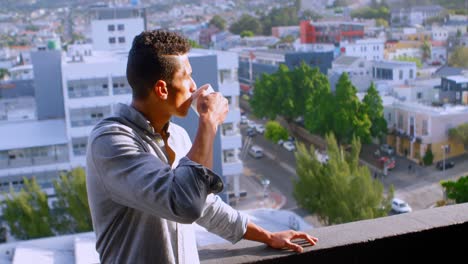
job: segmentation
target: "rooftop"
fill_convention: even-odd
[[[400,61],[380,60],[382,61],[375,61],[375,66],[387,68],[395,67],[399,67],[412,66],[416,67],[416,63],[412,62]]]
[[[468,83],[468,78],[462,75],[455,75],[453,76],[448,76],[443,78],[446,78],[448,80],[455,81],[453,82],[460,83]]]
[[[428,114],[432,116],[455,115],[461,114],[465,115],[468,114],[468,106],[458,105],[445,105],[442,107],[436,107],[416,102],[400,101],[395,101],[393,104],[394,107],[407,110],[409,111],[423,113]]]
[[[349,66],[351,65],[355,62],[361,58],[354,56],[344,56],[344,55],[335,59],[334,64],[346,65]]]
[[[64,119],[57,119],[55,120],[31,121],[20,121],[15,123],[11,122],[0,124],[0,138],[2,139],[0,142],[0,151],[25,148],[37,147],[61,144],[67,144],[68,140],[66,134],[66,127]]]

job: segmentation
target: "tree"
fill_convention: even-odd
[[[380,139],[387,134],[387,123],[384,117],[384,109],[382,100],[373,82],[372,82],[363,100],[365,112],[369,118],[371,125],[370,132],[371,136]]]
[[[195,41],[191,39],[188,39],[188,41],[191,47],[194,48],[203,48],[202,46]]]
[[[262,32],[262,25],[258,19],[254,17],[247,14],[244,14],[235,22],[230,26],[229,31],[233,33],[234,34],[239,34],[243,31],[247,30],[251,31],[256,35],[260,35]]]
[[[291,80],[290,72],[287,66],[282,64],[276,73],[269,75],[264,74],[260,79],[256,80],[252,98],[250,102],[253,112],[256,116],[261,117],[265,116],[273,120],[279,115],[283,116],[288,121],[292,119],[291,116],[294,111],[294,103],[292,98],[292,94],[294,89]]]
[[[393,197],[393,186],[385,197],[383,194],[383,185],[377,180],[373,180],[367,167],[359,165],[359,154],[361,146],[359,142],[355,137],[352,141],[350,153],[345,152],[337,143],[332,133],[326,137],[329,160],[323,164],[317,160],[313,146],[308,151],[303,144],[298,144],[298,152],[296,152],[297,167],[296,171],[299,178],[294,185],[294,195],[300,206],[312,213],[316,214],[321,220],[327,224],[336,224],[385,216],[390,210],[390,202]]]
[[[340,77],[336,86],[335,98],[334,102],[332,130],[335,134],[337,139],[340,144],[346,144],[350,143],[353,136],[357,137],[362,141],[366,143],[370,143],[371,136],[370,131],[371,123],[363,105],[359,100],[356,94],[358,90],[353,86],[346,73],[343,73]]]
[[[434,157],[432,150],[429,146],[426,150],[425,155],[423,157],[423,164],[427,166],[432,165]]]
[[[254,35],[255,34],[251,31],[249,30],[245,30],[240,33],[241,38],[248,37],[253,37]]]
[[[57,199],[55,206],[56,213],[64,213],[61,218],[58,214],[57,216],[56,227],[60,233],[72,233],[90,231],[92,230],[92,224],[86,189],[86,178],[84,168],[76,168],[69,172],[62,174],[58,180],[54,181],[54,186]]]
[[[30,180],[24,177],[24,186],[18,194],[11,188],[9,194],[4,194],[5,199],[5,203],[3,206],[3,216],[9,228],[11,234],[18,239],[28,239],[44,237],[53,235],[51,220],[46,194],[39,186],[34,178]]]
[[[309,132],[323,136],[332,131],[333,127],[332,122],[333,115],[332,108],[334,104],[334,100],[327,77],[318,70],[318,68],[314,68],[311,73],[303,71],[306,76],[311,76],[308,78],[303,78],[304,85],[307,87],[301,96],[306,100],[305,105],[305,111],[303,111],[305,127]],[[302,78],[299,73],[295,78]]]
[[[262,117],[266,116],[273,120],[279,115],[285,118],[288,123],[296,118],[302,116],[307,115],[309,110],[307,108],[309,104],[313,104],[324,98],[313,100],[310,98],[330,92],[329,85],[327,78],[317,69],[312,69],[303,62],[300,66],[291,71],[286,65],[280,65],[278,71],[269,75],[264,74],[261,78],[256,80],[252,98],[250,102],[253,112],[257,116]],[[311,118],[319,118],[320,116],[311,115]],[[314,105],[308,108],[315,109]]]
[[[448,61],[449,66],[456,67],[464,68],[468,68],[468,47],[459,46],[454,50],[449,59],[449,63]]]
[[[288,131],[276,121],[270,121],[266,123],[265,130],[265,138],[275,143],[276,143],[280,140],[286,140],[288,137]]]
[[[210,21],[209,20],[209,25],[217,28],[222,31],[224,31],[226,27],[226,22],[221,16],[217,15],[214,15]]]
[[[300,15],[300,20],[311,20],[316,21],[324,17],[317,12],[310,10],[304,10],[302,13],[301,17]]]
[[[8,69],[2,68],[0,68],[0,80],[4,79],[6,76],[9,76],[9,72]]]
[[[468,123],[464,123],[455,128],[449,129],[449,138],[456,142],[464,145],[465,150],[468,150]]]
[[[260,21],[263,27],[263,35],[271,35],[271,28],[278,26],[284,26],[299,25],[299,19],[297,15],[299,9],[294,6],[289,6],[291,7],[274,8],[266,15],[265,15],[260,18]]]
[[[431,56],[431,48],[430,44],[426,41],[425,40],[421,47],[422,53],[422,57],[423,61],[427,61]]]
[[[454,200],[457,204],[461,203],[465,203],[468,202],[468,176],[465,176],[460,178],[456,181],[442,181],[441,184],[444,189],[447,196],[447,198]]]

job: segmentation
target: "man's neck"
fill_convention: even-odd
[[[132,100],[131,105],[145,117],[150,123],[154,129],[156,133],[158,133],[164,137],[166,134],[164,130],[165,126],[169,121],[171,116],[161,109],[159,112],[158,106],[152,105],[148,102],[139,100]]]

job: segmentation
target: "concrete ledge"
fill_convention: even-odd
[[[285,250],[276,250],[269,248],[262,244],[250,241],[242,241],[234,245],[227,244],[201,248],[199,251],[200,259],[203,264],[216,263],[350,263],[363,263],[400,262],[405,259],[417,259],[417,264],[422,260],[428,260],[437,261],[440,257],[445,264],[449,260],[461,259],[463,264],[466,260],[466,255],[468,231],[468,203],[455,205],[418,211],[411,213],[349,223],[315,229],[308,232],[319,238],[319,245],[312,247],[306,247],[304,253],[298,254]]]

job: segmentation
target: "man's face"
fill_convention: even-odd
[[[168,88],[168,103],[171,109],[172,114],[176,116],[182,117],[186,116],[189,110],[191,102],[191,97],[192,93],[197,89],[196,85],[192,77],[192,69],[187,54],[183,55],[173,56],[175,60],[176,69],[174,73],[173,78],[171,82],[167,84]]]

